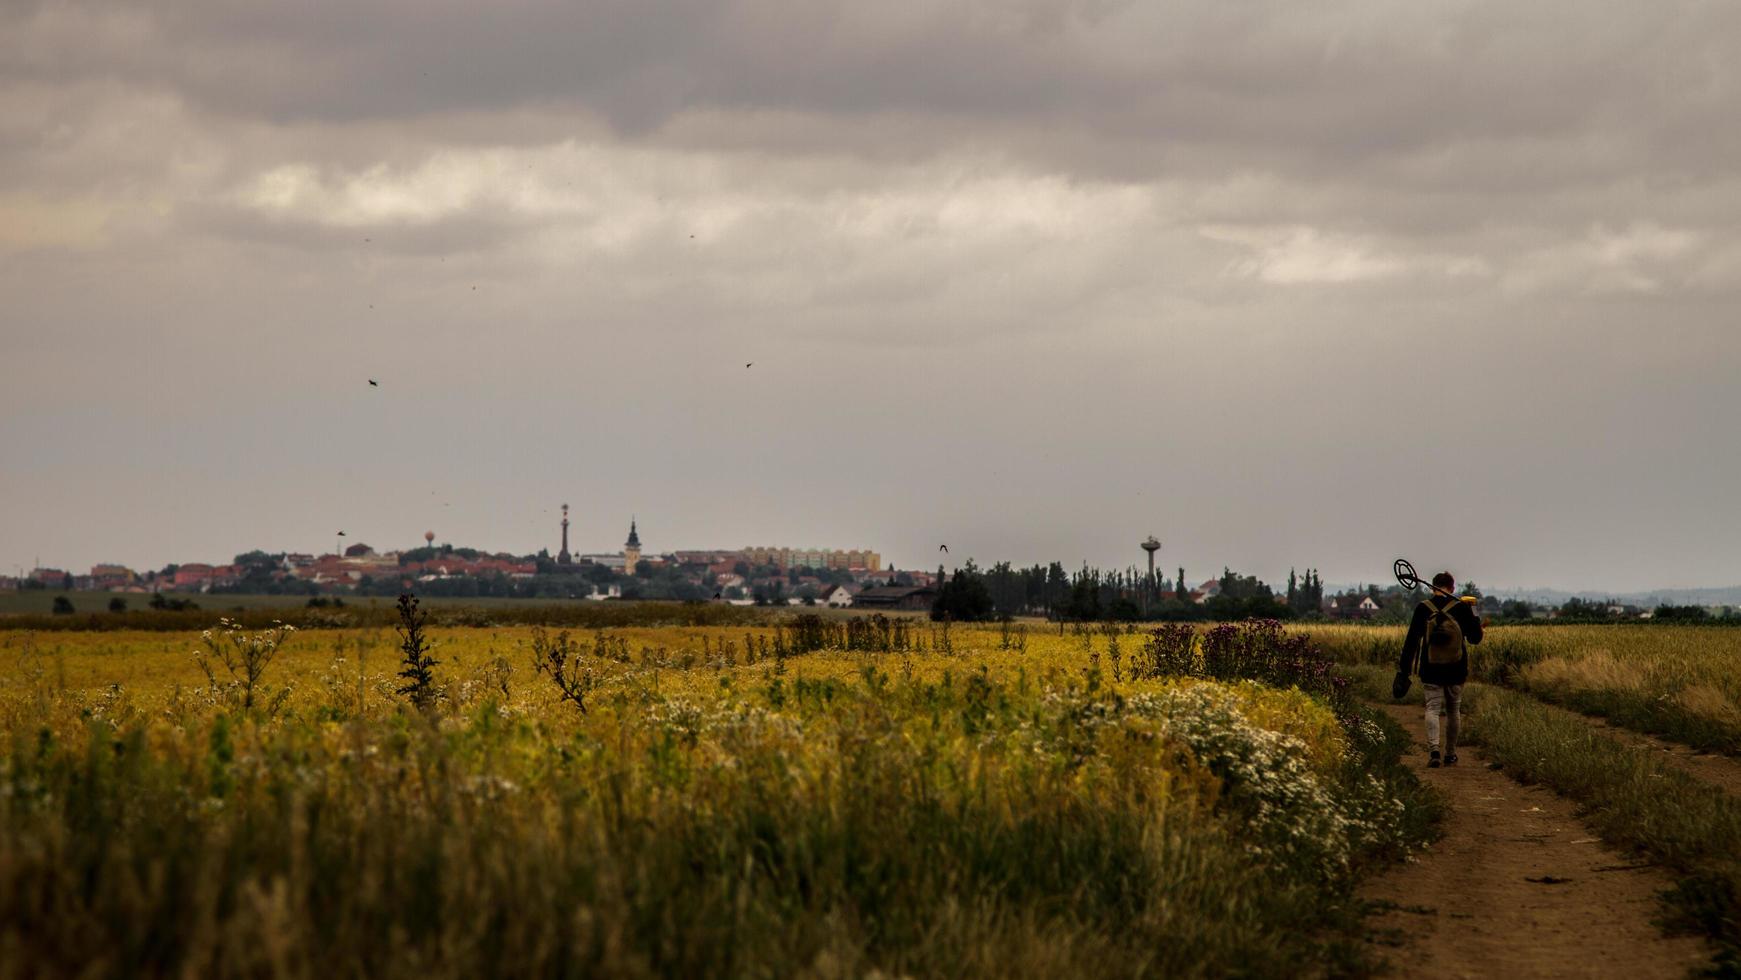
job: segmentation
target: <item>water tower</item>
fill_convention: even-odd
[[[424,537],[427,545],[432,547],[434,536],[434,531],[430,530],[425,532]]]
[[[1161,547],[1161,542],[1151,534],[1140,546],[1147,553],[1148,573],[1147,587],[1143,593],[1143,606],[1146,613],[1150,595],[1156,589],[1155,564],[1155,554]]]
[[[569,505],[565,503],[561,505],[562,518],[561,523],[561,546],[557,558],[558,565],[571,565],[572,558],[568,545],[569,516]]]

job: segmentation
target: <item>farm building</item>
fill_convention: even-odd
[[[936,590],[928,586],[907,587],[891,586],[865,589],[851,600],[855,608],[910,610],[930,610],[936,597]]]
[[[1333,596],[1327,603],[1327,612],[1332,618],[1355,619],[1368,619],[1376,615],[1381,608],[1378,602],[1369,595],[1361,594]]]

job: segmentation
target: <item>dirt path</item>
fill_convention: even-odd
[[[1671,883],[1667,872],[1607,847],[1577,819],[1575,804],[1540,786],[1524,786],[1491,769],[1475,751],[1463,749],[1459,766],[1426,770],[1420,706],[1382,706],[1418,739],[1407,760],[1451,803],[1442,840],[1407,863],[1367,884],[1361,895],[1382,907],[1370,920],[1377,942],[1396,944],[1386,957],[1397,975],[1411,978],[1466,977],[1681,977],[1707,961],[1708,952],[1699,938],[1664,938],[1652,922],[1660,914],[1656,894]]]

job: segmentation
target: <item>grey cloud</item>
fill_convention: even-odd
[[[194,203],[178,210],[178,225],[188,233],[210,235],[238,245],[272,246],[305,251],[353,251],[360,254],[393,254],[429,258],[493,249],[525,235],[532,222],[490,213],[468,213],[429,223],[409,222],[374,222],[365,227],[345,227],[308,220],[287,219],[277,220],[233,205]]]
[[[191,129],[220,127],[230,168],[295,159],[297,145],[318,145],[325,160],[407,161],[456,143],[536,147],[571,138],[790,159],[853,156],[903,166],[961,154],[1086,181],[1186,184],[1197,221],[1313,225],[1388,237],[1405,252],[1530,252],[1599,224],[1728,228],[1741,214],[1741,198],[1727,191],[1741,135],[1728,121],[1737,95],[1732,38],[1741,36],[1741,9],[1692,2],[1610,8],[1597,17],[1585,4],[1478,4],[1400,12],[1380,3],[1307,8],[1285,3],[900,3],[841,5],[773,0],[477,4],[401,0],[368,4],[322,1],[290,5],[48,3],[13,7],[0,49],[0,77],[35,86],[123,87],[178,99]],[[67,183],[94,158],[89,150],[69,168],[47,141],[11,155],[39,160],[33,171]],[[1728,289],[1728,264],[1705,259],[1701,283]],[[124,145],[114,157],[148,172],[161,164]],[[1245,175],[1244,193],[1224,192]]]
[[[14,10],[9,75],[122,77],[160,84],[225,112],[276,119],[400,119],[465,110],[552,104],[590,106],[632,131],[652,131],[688,110],[780,110],[822,116],[886,113],[1011,121],[1124,140],[1242,147],[1264,164],[1329,164],[1474,141],[1525,140],[1612,132],[1626,137],[1621,152],[1730,152],[1734,139],[1713,126],[1735,95],[1728,41],[1741,25],[1741,12],[1720,5],[1681,3],[1607,9],[1599,17],[1582,4],[1473,4],[1451,11],[1401,13],[1376,3],[1307,8],[1287,3],[1108,5],[899,2],[848,6],[771,0],[477,4],[420,0],[366,4],[324,1],[291,5],[158,4],[152,6],[56,3]]]

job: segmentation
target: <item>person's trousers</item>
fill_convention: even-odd
[[[1424,684],[1425,698],[1425,715],[1428,746],[1431,751],[1439,751],[1441,747],[1440,732],[1440,718],[1442,712],[1445,716],[1444,749],[1445,754],[1455,753],[1458,735],[1462,684],[1446,685]]]

